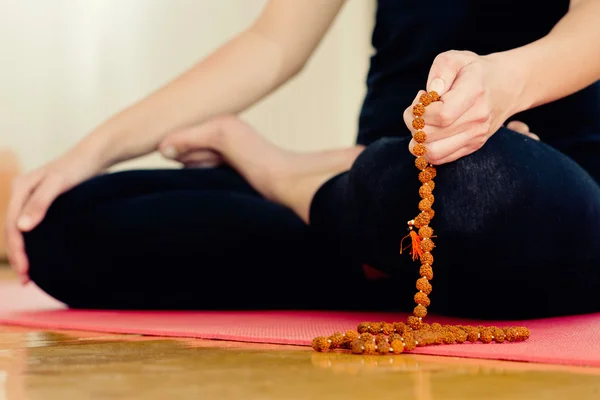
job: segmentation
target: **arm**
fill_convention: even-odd
[[[153,152],[162,138],[171,131],[202,122],[216,115],[238,113],[260,100],[294,76],[301,70],[317,46],[341,8],[345,0],[308,0],[304,1],[270,0],[260,16],[251,26],[185,73],[138,103],[117,114],[99,127],[80,143],[77,150],[94,149],[93,154],[98,154],[105,166]]]
[[[508,51],[491,55],[505,64],[508,70],[512,70],[520,83],[520,92],[518,108],[518,112],[556,100],[574,93],[586,87],[600,79],[600,0],[571,0],[571,5],[567,14],[559,21],[548,35],[528,45]]]

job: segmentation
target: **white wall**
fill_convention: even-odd
[[[0,146],[16,150],[26,170],[31,169],[59,155],[106,118],[165,83],[206,55],[252,21],[264,5],[265,0],[0,0]],[[357,115],[364,92],[364,79],[370,53],[370,33],[374,9],[372,0],[349,0],[342,13],[305,71],[296,79],[245,114],[246,119],[272,140],[285,147],[306,150],[348,145],[355,139]],[[165,163],[156,155],[124,165],[119,168],[161,166]]]

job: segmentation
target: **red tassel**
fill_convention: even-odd
[[[400,254],[409,247],[411,247],[410,253],[412,256],[413,261],[418,260],[423,253],[424,253],[420,246],[421,240],[420,236],[412,229],[409,234],[404,237],[401,242],[400,249]],[[412,239],[411,244],[404,248],[402,247],[403,241],[409,237]]]

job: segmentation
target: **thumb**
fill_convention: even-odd
[[[430,69],[427,84],[427,91],[435,91],[441,96],[448,92],[452,86],[462,68],[471,63],[476,56],[475,53],[463,51],[450,51],[439,54],[435,59]]]

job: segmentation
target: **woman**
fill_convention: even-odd
[[[595,241],[600,233],[600,112],[600,27],[599,0],[487,2],[489,12],[467,2],[418,2],[379,0],[373,43],[376,53],[372,58],[356,148],[311,154],[290,154],[270,145],[234,117],[218,117],[243,111],[299,72],[343,5],[344,0],[294,2],[271,0],[256,23],[175,81],[107,121],[61,158],[18,179],[14,189],[6,227],[11,263],[26,281],[28,276],[44,290],[75,308],[410,308],[417,266],[398,253],[398,244],[416,210],[418,183],[411,153],[410,111],[421,89],[437,90],[443,101],[427,107],[428,161],[440,166],[436,185],[436,265],[431,312],[486,318],[523,318],[600,310],[600,300],[594,291],[600,282],[600,251]],[[214,165],[222,158],[228,166],[210,169],[125,172],[91,178],[115,163],[157,150],[186,164]],[[501,127],[512,119],[524,121],[543,137],[543,143]],[[384,279],[366,280],[363,264],[383,273]]]

